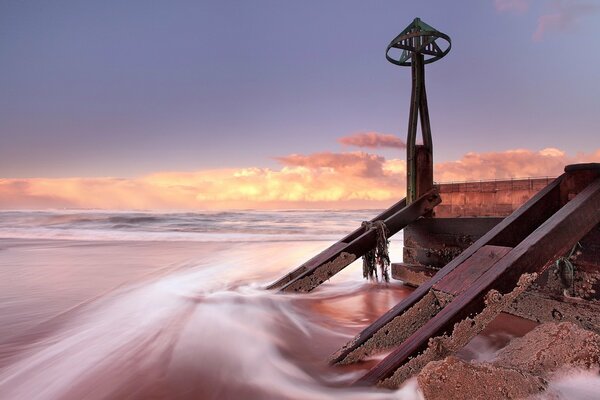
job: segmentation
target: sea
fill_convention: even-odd
[[[391,307],[410,294],[412,289],[399,282],[371,282],[363,279],[360,259],[309,294],[279,294],[266,289],[267,285],[378,214],[379,210],[253,210],[184,212],[70,210],[0,211],[0,400],[76,399],[422,399],[416,378],[397,390],[354,387],[350,385],[384,356],[380,355],[353,366],[335,367],[327,364],[328,357]],[[490,360],[509,340],[524,333],[501,317],[460,352],[462,358],[481,361]],[[558,398],[599,398],[600,386],[598,379],[578,376],[554,383]],[[391,260],[402,260],[402,233],[390,239]]]

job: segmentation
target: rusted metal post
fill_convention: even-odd
[[[433,154],[430,147],[423,145],[416,145],[415,148],[415,189],[417,198],[422,196],[425,193],[429,191],[433,188]]]
[[[449,37],[421,21],[418,17],[387,46],[386,57],[390,62],[400,66],[410,66],[412,73],[412,86],[407,138],[407,204],[411,203],[428,191],[433,187],[433,149],[430,123],[425,86],[425,64],[433,62],[443,57],[450,51],[451,42]],[[416,141],[419,118],[423,143],[417,146]],[[446,42],[444,51],[437,42],[438,39],[442,39]],[[393,54],[399,50],[403,50],[397,57]]]

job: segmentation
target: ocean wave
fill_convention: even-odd
[[[278,211],[187,212],[177,213],[139,212],[81,211],[8,211],[0,212],[0,238],[37,239],[153,241],[157,240],[176,241],[278,241],[336,240],[358,228],[362,221],[373,218],[378,212],[373,210],[335,211],[292,210]]]

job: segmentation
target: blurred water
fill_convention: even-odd
[[[146,212],[114,212],[87,210],[72,210],[68,211],[0,211],[0,238],[108,240],[212,241],[269,241],[292,240],[335,240],[359,226],[361,221],[373,218],[379,212],[372,210],[339,211],[335,210],[236,211],[226,212],[192,212],[170,213]]]
[[[0,325],[0,399],[68,399],[175,398],[240,399],[419,398],[414,383],[397,392],[343,388],[370,365],[353,368],[329,368],[326,357],[409,292],[400,285],[373,285],[362,280],[358,264],[350,267],[313,294],[302,296],[278,295],[263,289],[266,284],[330,244],[376,213],[363,211],[349,213],[300,211],[273,212],[179,213],[68,211],[1,212],[0,227]],[[399,254],[401,241],[393,241],[392,250]]]
[[[363,281],[358,261],[308,295],[281,295],[264,290],[265,286],[377,213],[360,211],[308,211],[205,213],[98,212],[94,211],[0,212],[0,399],[389,399],[417,399],[421,397],[414,379],[397,392],[371,388],[347,388],[348,384],[374,365],[375,360],[344,368],[327,366],[326,358],[411,291],[398,283],[376,284]],[[491,330],[476,338],[461,352],[464,358],[487,361],[519,331],[500,319]],[[573,393],[570,389],[577,378],[556,382],[555,393]],[[391,242],[392,259],[400,259],[402,236]]]
[[[93,302],[71,311],[50,331],[44,331],[44,324],[33,331],[40,336],[30,335],[25,343],[13,340],[9,347],[22,347],[17,354],[6,355],[10,361],[0,373],[0,398],[15,399],[195,398],[226,399],[251,399],[280,398],[303,399],[352,398],[398,398],[399,393],[388,393],[370,389],[347,389],[336,387],[356,377],[356,371],[335,371],[324,364],[324,357],[350,337],[356,322],[344,309],[322,307],[322,302],[339,301],[356,291],[373,292],[368,295],[376,304],[370,311],[374,315],[390,304],[389,294],[358,283],[347,283],[319,295],[302,298],[270,294],[254,284],[232,281],[236,273],[215,267],[173,272],[166,276],[117,290]]]

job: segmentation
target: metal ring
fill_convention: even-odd
[[[424,64],[428,64],[436,61],[444,57],[450,51],[452,44],[449,36],[439,31],[418,31],[405,34],[401,34],[391,41],[386,50],[386,59],[393,64],[401,66],[411,66],[410,56],[406,56],[406,55],[414,53],[428,55],[432,57],[424,60]],[[426,47],[430,44],[434,44],[441,51],[437,51],[428,50],[424,47],[416,48],[407,44],[405,41],[416,37],[434,37],[434,39],[424,46]],[[393,58],[389,55],[389,51],[393,48],[404,50],[403,53],[406,57],[402,57],[397,60]],[[434,42],[438,39],[442,39],[447,42],[448,46],[444,51]]]

